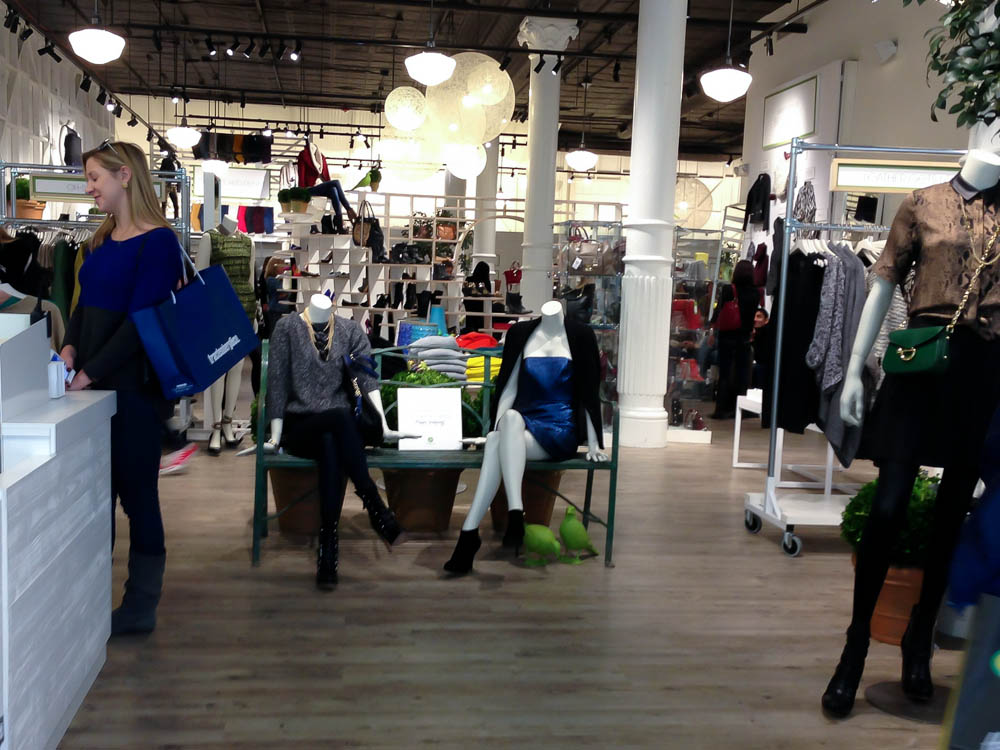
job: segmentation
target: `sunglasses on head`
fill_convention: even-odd
[[[97,149],[97,151],[102,151],[106,149],[110,150],[117,156],[121,159],[121,155],[118,151],[114,146],[110,138],[104,140]]]

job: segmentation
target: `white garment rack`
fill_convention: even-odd
[[[805,151],[816,151],[891,154],[914,154],[961,157],[965,150],[862,146],[810,143],[795,137],[791,142],[789,168],[789,199],[786,206],[779,287],[778,291],[779,313],[777,317],[768,463],[764,492],[745,492],[744,522],[748,532],[759,533],[765,520],[783,531],[782,550],[791,557],[799,555],[802,549],[802,539],[794,533],[797,526],[839,526],[849,497],[828,492],[821,494],[806,494],[802,493],[778,495],[780,450],[778,444],[779,428],[777,424],[784,331],[784,315],[791,239],[793,235],[803,231],[854,232],[868,233],[889,231],[889,227],[858,223],[807,223],[796,220],[793,215],[798,156]]]

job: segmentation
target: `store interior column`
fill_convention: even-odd
[[[631,153],[630,216],[625,223],[628,241],[623,282],[618,384],[621,413],[621,445],[635,447],[663,447],[667,444],[668,418],[664,405],[668,375],[669,332],[672,289],[674,213],[685,39],[686,4],[672,0],[642,0],[639,13],[636,76]]]
[[[528,147],[529,153],[522,252],[523,275],[521,285],[524,307],[537,311],[545,301],[552,299],[552,256],[557,144],[559,116],[560,77],[551,73],[557,61],[556,55],[533,55],[529,56],[531,67],[528,115]],[[518,43],[531,49],[565,50],[569,42],[577,37],[579,30],[574,20],[529,17],[522,21],[518,35]],[[544,65],[537,70],[540,56],[544,58]]]
[[[486,262],[490,268],[491,274],[495,274],[497,258],[496,251],[496,220],[492,218],[481,220],[481,216],[490,216],[496,213],[496,200],[498,180],[499,148],[500,150],[499,137],[491,142],[486,150],[487,156],[486,166],[477,178],[476,185],[476,215],[477,222],[474,228],[472,256],[472,269],[480,262]]]

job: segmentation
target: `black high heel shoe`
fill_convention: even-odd
[[[508,515],[507,527],[502,541],[503,547],[515,549],[515,555],[519,554],[520,549],[523,545],[525,533],[524,514],[523,510],[509,510]]]
[[[468,574],[472,569],[474,556],[481,546],[481,541],[477,528],[469,531],[461,531],[457,544],[452,556],[443,566],[445,570],[457,576]]]
[[[911,617],[901,642],[902,660],[902,689],[905,695],[913,701],[921,703],[929,702],[933,698],[934,690],[930,669],[930,663],[933,650],[933,627],[929,637],[920,637],[915,624],[919,618],[919,605],[915,605],[911,611]]]
[[[335,523],[325,526],[320,530],[319,541],[317,552],[317,562],[316,585],[320,590],[330,590],[337,585],[338,581],[339,523]]]
[[[371,526],[391,551],[392,546],[403,532],[393,511],[385,505],[375,488],[363,493],[358,493],[368,514]]]
[[[863,645],[853,644],[849,640],[844,648],[840,661],[831,680],[822,697],[822,706],[825,712],[835,718],[844,718],[851,713],[863,672],[868,649],[868,642]]]

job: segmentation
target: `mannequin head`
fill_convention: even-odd
[[[541,316],[543,323],[552,322],[562,325],[564,314],[563,304],[557,300],[550,300],[542,305],[540,309]]]
[[[960,173],[964,181],[978,190],[985,190],[994,186],[1000,181],[1000,154],[980,149],[972,149],[967,154]]]
[[[224,233],[230,234],[234,232],[238,229],[238,224],[236,220],[227,215],[228,216],[223,216],[219,226],[220,231],[224,231]]]
[[[83,154],[84,173],[87,179],[86,193],[94,198],[98,208],[109,215],[94,234],[93,246],[98,247],[117,226],[151,228],[162,226],[169,227],[156,196],[144,153],[134,144],[107,140],[99,147]]]
[[[322,294],[315,294],[310,297],[308,308],[309,319],[314,324],[325,324],[330,318],[332,310],[332,301],[326,296]]]

